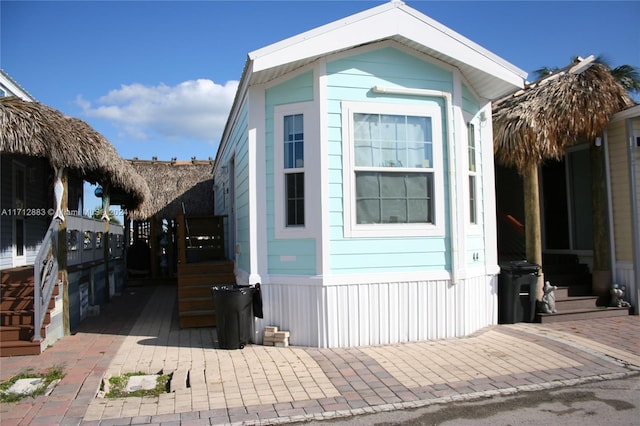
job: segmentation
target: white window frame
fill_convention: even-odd
[[[479,181],[481,177],[480,170],[481,166],[480,163],[481,157],[479,147],[479,131],[477,124],[472,120],[466,122],[467,160],[467,203],[467,223],[471,228],[478,227],[480,224],[479,193]],[[473,130],[474,149],[474,170],[471,169],[470,158],[469,154],[470,150],[469,141],[469,131],[471,126]],[[474,201],[475,212],[471,210],[471,195],[472,191],[475,196]],[[470,177],[474,176],[474,187],[472,188],[470,184]],[[475,221],[472,221],[472,214],[475,218]]]
[[[414,105],[368,102],[342,102],[343,187],[344,227],[345,237],[398,237],[445,236],[445,211],[444,207],[445,201],[443,166],[443,132],[442,121],[443,113],[442,108],[438,104]],[[397,115],[427,117],[432,117],[434,200],[434,224],[414,223],[357,224],[355,189],[354,141],[353,136],[354,123],[353,119],[355,113]],[[412,172],[426,172],[423,168],[408,169]]]
[[[274,205],[275,237],[280,239],[293,238],[308,238],[314,236],[313,231],[314,216],[321,214],[314,212],[316,201],[312,196],[312,189],[317,183],[314,178],[315,174],[312,171],[312,159],[319,155],[317,141],[319,137],[318,126],[313,102],[294,103],[274,107],[273,132],[274,162]],[[284,116],[303,114],[304,125],[304,167],[284,170]],[[286,190],[285,173],[304,173],[304,210],[305,214],[304,225],[296,226],[286,226]]]

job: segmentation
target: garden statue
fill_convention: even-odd
[[[611,291],[610,290],[611,295],[611,299],[610,306],[615,307],[630,307],[630,303],[625,300],[624,299],[626,287],[624,286],[620,286],[617,284],[613,284]]]
[[[559,287],[551,285],[549,281],[546,281],[543,288],[543,293],[542,300],[538,302],[540,313],[556,313],[555,296],[554,292]]]

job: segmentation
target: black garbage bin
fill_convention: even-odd
[[[525,260],[521,260],[500,264],[501,272],[499,276],[498,289],[498,322],[502,324],[511,324],[519,322],[533,322],[536,311],[536,290],[539,273],[541,266],[534,263],[530,263]]]
[[[212,293],[216,317],[216,327],[219,345],[221,349],[242,349],[251,339],[253,320],[253,303],[255,288],[247,286],[229,285],[212,286]]]

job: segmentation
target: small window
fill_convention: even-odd
[[[302,102],[275,106],[273,110],[273,172],[274,202],[273,213],[275,237],[279,239],[299,239],[317,236],[318,227],[312,226],[321,218],[317,191],[311,191],[310,188],[317,188],[319,184],[319,145],[317,141],[320,135],[317,105],[313,102]]]
[[[476,158],[475,127],[472,123],[468,123],[467,127],[468,139],[468,165],[469,187],[469,222],[474,225],[478,223],[477,216],[477,167]]]
[[[285,199],[286,201],[286,226],[304,226],[304,129],[304,122],[302,113],[294,115],[287,115],[283,117],[284,138],[283,143]]]

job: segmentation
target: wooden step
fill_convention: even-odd
[[[33,283],[12,283],[8,284],[2,284],[0,289],[2,298],[9,297],[26,297],[33,296],[34,292],[34,288]]]
[[[20,311],[33,310],[34,304],[34,300],[33,296],[13,297],[5,297],[4,294],[0,302],[0,311]]]
[[[209,311],[214,309],[214,305],[213,298],[210,296],[208,297],[181,298],[180,298],[178,302],[179,312],[183,313],[187,312],[196,311]]]
[[[195,284],[182,286],[178,287],[178,298],[188,298],[199,297],[204,298],[206,297],[210,299],[212,298],[212,287],[215,285],[208,282],[204,284]]]
[[[0,341],[7,341],[18,340],[31,341],[34,335],[34,327],[31,325],[15,325],[13,326],[0,326]],[[41,336],[44,338],[46,335],[46,323],[41,328]]]
[[[5,326],[14,326],[29,325],[33,325],[34,315],[32,310],[24,310],[22,311],[0,311],[0,325]],[[47,312],[44,319],[44,324],[48,324],[50,321],[50,312]]]
[[[197,311],[181,312],[179,315],[179,322],[180,328],[214,327],[215,327],[216,323],[215,318],[215,311],[211,310],[200,310],[202,311]]]
[[[577,310],[586,310],[595,308],[598,297],[594,296],[575,296],[577,297],[556,298],[556,307],[559,312]]]
[[[1,273],[1,283],[3,284],[18,283],[29,282],[33,283],[34,270],[33,266],[24,267],[4,270]]]
[[[235,275],[232,273],[211,273],[207,274],[178,275],[178,287],[182,287],[194,285],[199,285],[206,284],[210,286],[222,284],[235,284]]]
[[[624,316],[628,316],[630,313],[630,308],[604,307],[597,307],[590,309],[576,309],[556,312],[552,314],[538,313],[536,318],[542,323],[548,323],[579,320],[611,317]]]
[[[16,356],[33,355],[37,355],[41,353],[40,346],[40,342],[22,341],[12,341],[10,342],[2,342],[0,346],[0,357]]]
[[[22,327],[18,326],[0,326],[0,342],[4,342],[21,340],[21,335]]]
[[[178,276],[196,274],[194,275],[216,273],[233,273],[234,269],[234,263],[230,261],[216,261],[214,262],[186,263],[178,264]]]

